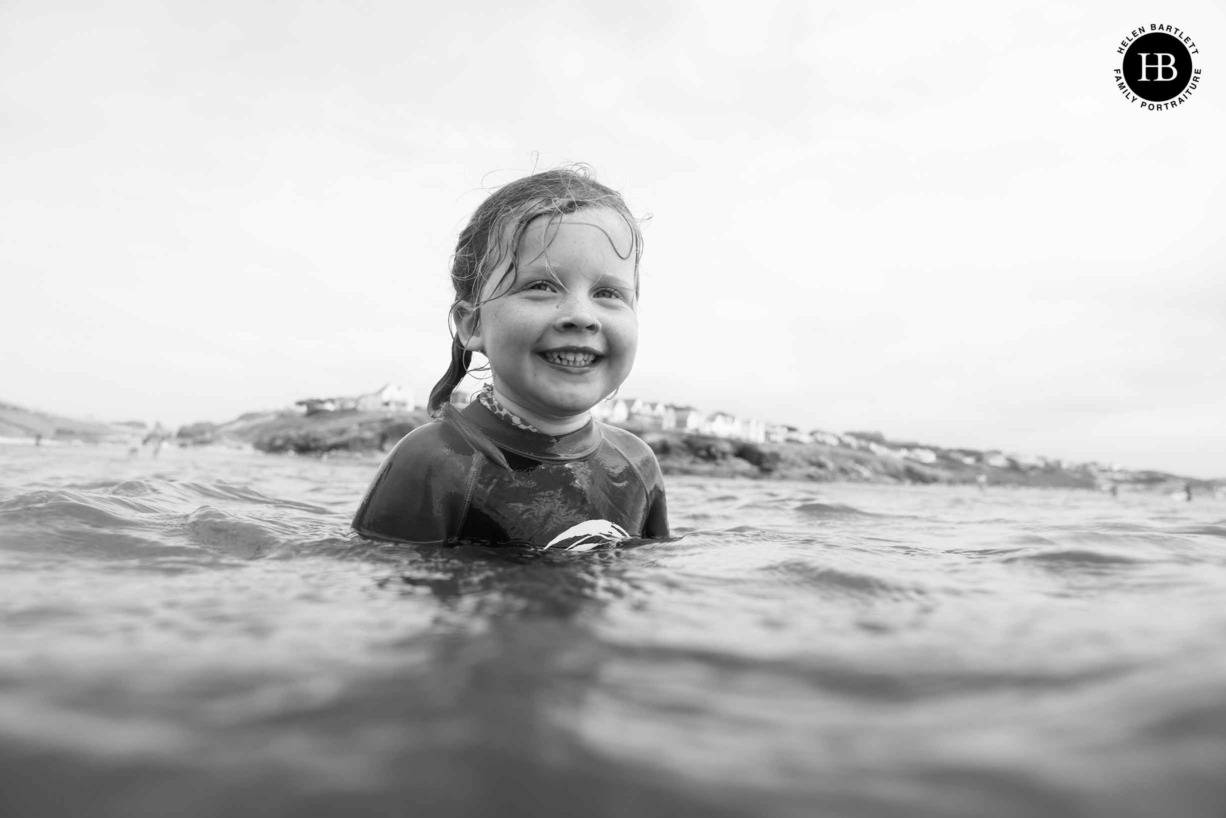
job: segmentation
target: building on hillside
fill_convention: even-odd
[[[738,419],[729,413],[717,411],[708,416],[700,429],[701,433],[715,437],[732,438],[737,435],[738,427]]]
[[[1009,457],[1000,452],[997,451],[988,453],[983,462],[989,466],[997,468],[1008,468],[1017,466]]]
[[[358,410],[363,411],[408,411],[416,407],[411,393],[402,387],[394,384],[388,384],[373,392],[354,397],[345,396],[322,398],[308,398],[294,402],[308,416],[321,413]]]
[[[766,442],[766,425],[760,421],[739,418],[726,412],[707,414],[692,406],[679,406],[662,402],[631,398],[616,398],[599,403],[591,409],[592,415],[603,422],[646,430],[678,431],[689,434],[699,434],[757,442]],[[788,427],[796,434],[802,434],[792,427]]]
[[[708,416],[700,429],[701,433],[723,438],[743,440],[753,442],[767,442],[766,425],[762,421],[743,419],[726,412],[715,412]]]
[[[674,411],[670,406],[664,403],[635,399],[630,402],[629,411],[629,421],[636,426],[648,429],[658,429],[671,428],[675,422]]]
[[[694,407],[686,406],[670,406],[672,413],[669,424],[663,427],[667,430],[674,430],[692,434],[698,434],[706,420],[706,415]]]
[[[844,434],[843,438],[851,448],[864,451],[868,451],[879,456],[898,456],[899,452],[886,444],[886,439],[879,433],[848,432]]]
[[[458,407],[462,407],[466,406],[474,400],[481,389],[469,390],[458,387],[451,392],[452,393],[449,399],[450,403]]]
[[[811,430],[810,435],[811,439],[815,442],[834,447],[844,446],[844,442],[842,438],[836,434],[819,430]]]
[[[813,441],[811,434],[802,431],[797,427],[789,425],[785,427],[786,430],[785,439],[787,442],[800,443],[812,443]]]
[[[416,408],[412,395],[408,390],[399,385],[388,383],[376,391],[356,397],[356,408],[362,411],[409,411]]]
[[[786,440],[787,428],[784,424],[775,423],[767,425],[765,430],[766,442],[781,443]]]
[[[335,398],[308,398],[294,402],[296,406],[301,407],[304,414],[308,416],[320,413],[331,412],[337,411],[337,403]]]
[[[592,416],[606,423],[618,425],[624,424],[629,420],[632,401],[622,398],[613,398],[599,403],[591,409]]]
[[[924,464],[934,464],[937,460],[937,454],[930,449],[924,448],[913,448],[903,450],[902,457]]]
[[[764,426],[764,441],[780,443],[788,442],[797,443],[813,443],[813,437],[809,434],[803,432],[795,426],[775,423]]]
[[[673,408],[663,403],[631,398],[614,398],[600,403],[591,409],[592,415],[603,422],[618,425],[628,425],[643,429],[661,429],[670,428],[673,422]]]

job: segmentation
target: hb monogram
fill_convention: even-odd
[[[1149,74],[1150,68],[1156,69],[1157,75],[1153,79],[1160,81],[1172,81],[1178,77],[1178,71],[1175,65],[1175,55],[1170,53],[1139,53],[1141,73],[1138,81],[1151,81]],[[1151,65],[1148,59],[1151,56],[1157,58],[1156,62]],[[1170,75],[1166,76],[1166,69],[1170,69]]]

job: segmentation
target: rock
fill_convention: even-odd
[[[251,444],[258,450],[270,453],[320,454],[340,451],[357,452],[386,451],[406,434],[429,420],[429,416],[423,411],[404,412],[344,412],[318,413],[309,416],[293,415],[281,415],[247,429]]]
[[[683,438],[683,442],[689,453],[701,460],[715,463],[735,456],[737,444],[727,439],[693,435],[688,435]]]
[[[763,473],[769,474],[777,470],[782,459],[780,451],[768,450],[758,444],[750,442],[743,442],[736,447],[735,455],[755,466]]]
[[[218,438],[218,424],[207,422],[199,422],[180,427],[176,435],[177,442],[180,446],[199,445],[205,445],[217,442]]]

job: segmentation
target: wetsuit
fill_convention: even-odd
[[[664,488],[658,464],[650,448],[632,433],[594,420],[575,432],[556,437],[517,428],[474,401],[463,410],[464,429],[451,420],[438,420],[414,430],[397,444],[376,475],[355,517],[353,527],[360,534],[374,539],[433,544],[458,541],[511,542],[545,546],[576,525],[594,520],[612,522],[634,537],[661,538],[669,536]],[[473,434],[497,447],[509,468],[496,464]]]

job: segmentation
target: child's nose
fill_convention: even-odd
[[[574,330],[595,331],[599,330],[601,325],[594,308],[588,299],[572,295],[564,300],[559,307],[559,314],[556,321],[557,328],[561,330]]]

